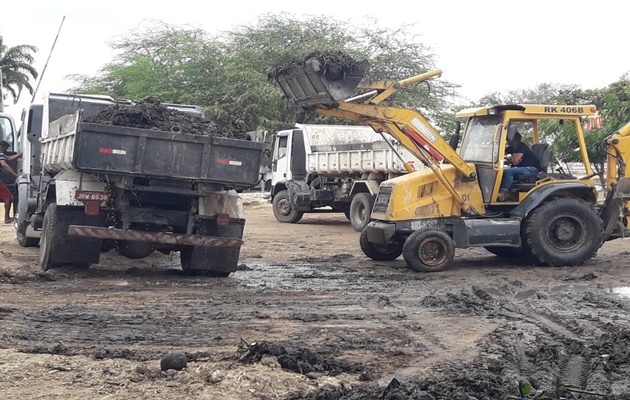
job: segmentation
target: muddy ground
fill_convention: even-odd
[[[608,242],[588,265],[572,268],[531,267],[493,256],[482,249],[458,251],[454,265],[447,271],[428,275],[407,270],[402,260],[375,263],[363,256],[357,245],[358,235],[341,214],[310,214],[296,225],[280,224],[274,219],[268,202],[247,194],[245,238],[240,269],[226,279],[182,276],[177,256],[155,255],[135,262],[107,252],[90,270],[60,269],[41,273],[37,265],[38,249],[18,247],[11,226],[0,225],[0,398],[23,399],[438,399],[630,399],[630,238]],[[160,372],[160,358],[170,350],[184,351],[189,361],[185,370]]]

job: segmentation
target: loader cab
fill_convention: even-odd
[[[583,134],[581,117],[595,114],[595,106],[551,106],[522,104],[524,105],[507,105],[461,110],[456,116],[466,118],[466,124],[459,151],[460,156],[467,162],[475,164],[484,204],[499,203],[497,198],[504,170],[510,166],[505,159],[508,144],[516,130],[521,134],[522,140],[536,155],[541,165],[541,172],[535,175],[518,177],[513,183],[511,191],[513,203],[518,203],[543,184],[558,180],[573,180],[577,179],[573,172],[562,168],[559,161],[551,152],[551,142],[554,137],[570,140],[577,147],[573,159],[583,166],[583,175],[588,175],[592,173]]]

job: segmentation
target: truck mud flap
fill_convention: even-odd
[[[214,247],[219,247],[240,248],[243,242],[241,239],[221,237],[167,233],[159,232],[150,232],[127,230],[112,228],[94,227],[90,226],[70,225],[68,229],[68,236],[86,237],[116,240],[136,241],[176,245]]]

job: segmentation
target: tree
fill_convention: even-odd
[[[104,67],[96,77],[75,76],[78,86],[77,91],[103,94],[132,99],[155,96],[165,101],[197,104],[206,107],[206,116],[224,126],[239,130],[276,129],[291,127],[295,122],[332,122],[329,118],[292,109],[275,83],[267,81],[267,74],[270,69],[288,60],[300,58],[314,50],[325,51],[340,50],[359,60],[367,58],[372,65],[368,78],[398,80],[434,69],[432,55],[419,39],[404,29],[390,30],[380,27],[377,21],[363,21],[362,25],[332,19],[328,16],[308,16],[301,18],[282,13],[264,15],[253,24],[240,26],[231,31],[212,36],[196,28],[175,26],[153,21],[148,28],[137,29],[125,37],[114,42],[112,46],[120,55]],[[397,93],[395,101],[397,105],[408,107],[422,107],[424,113],[439,126],[448,126],[454,119],[448,98],[455,86],[443,80],[431,80],[431,92],[423,84]],[[352,123],[335,119],[334,123]]]
[[[16,104],[23,90],[25,87],[32,96],[34,90],[30,82],[31,79],[37,79],[38,75],[37,70],[33,67],[34,59],[33,55],[37,50],[36,46],[28,45],[19,45],[11,47],[7,47],[4,43],[2,35],[0,38],[0,70],[2,74],[2,89],[7,91],[13,98]]]

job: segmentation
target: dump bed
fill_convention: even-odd
[[[393,151],[382,136],[375,132],[371,126],[341,125],[297,124],[295,128],[303,133],[305,143],[308,148],[307,153],[307,171],[312,174],[345,176],[369,173],[402,174],[406,172],[403,163],[399,157],[413,165],[417,158],[410,152],[387,134],[387,139],[395,149]]]
[[[307,163],[309,173],[313,174],[328,175],[339,175],[343,176],[368,173],[401,174],[406,173],[403,162],[398,156],[384,141],[377,142],[357,144],[349,148],[339,146],[335,151],[321,151],[309,154]],[[413,164],[418,159],[401,145],[393,145],[397,153],[401,155],[404,161]]]
[[[233,139],[107,125],[93,124],[81,122],[81,110],[72,114],[64,116],[52,122],[49,127],[47,137],[41,139],[42,147],[42,168],[52,173],[70,169],[101,174],[116,174],[143,177],[153,177],[209,183],[217,183],[232,187],[246,187],[255,185],[259,179],[259,170],[264,147],[264,143]]]

